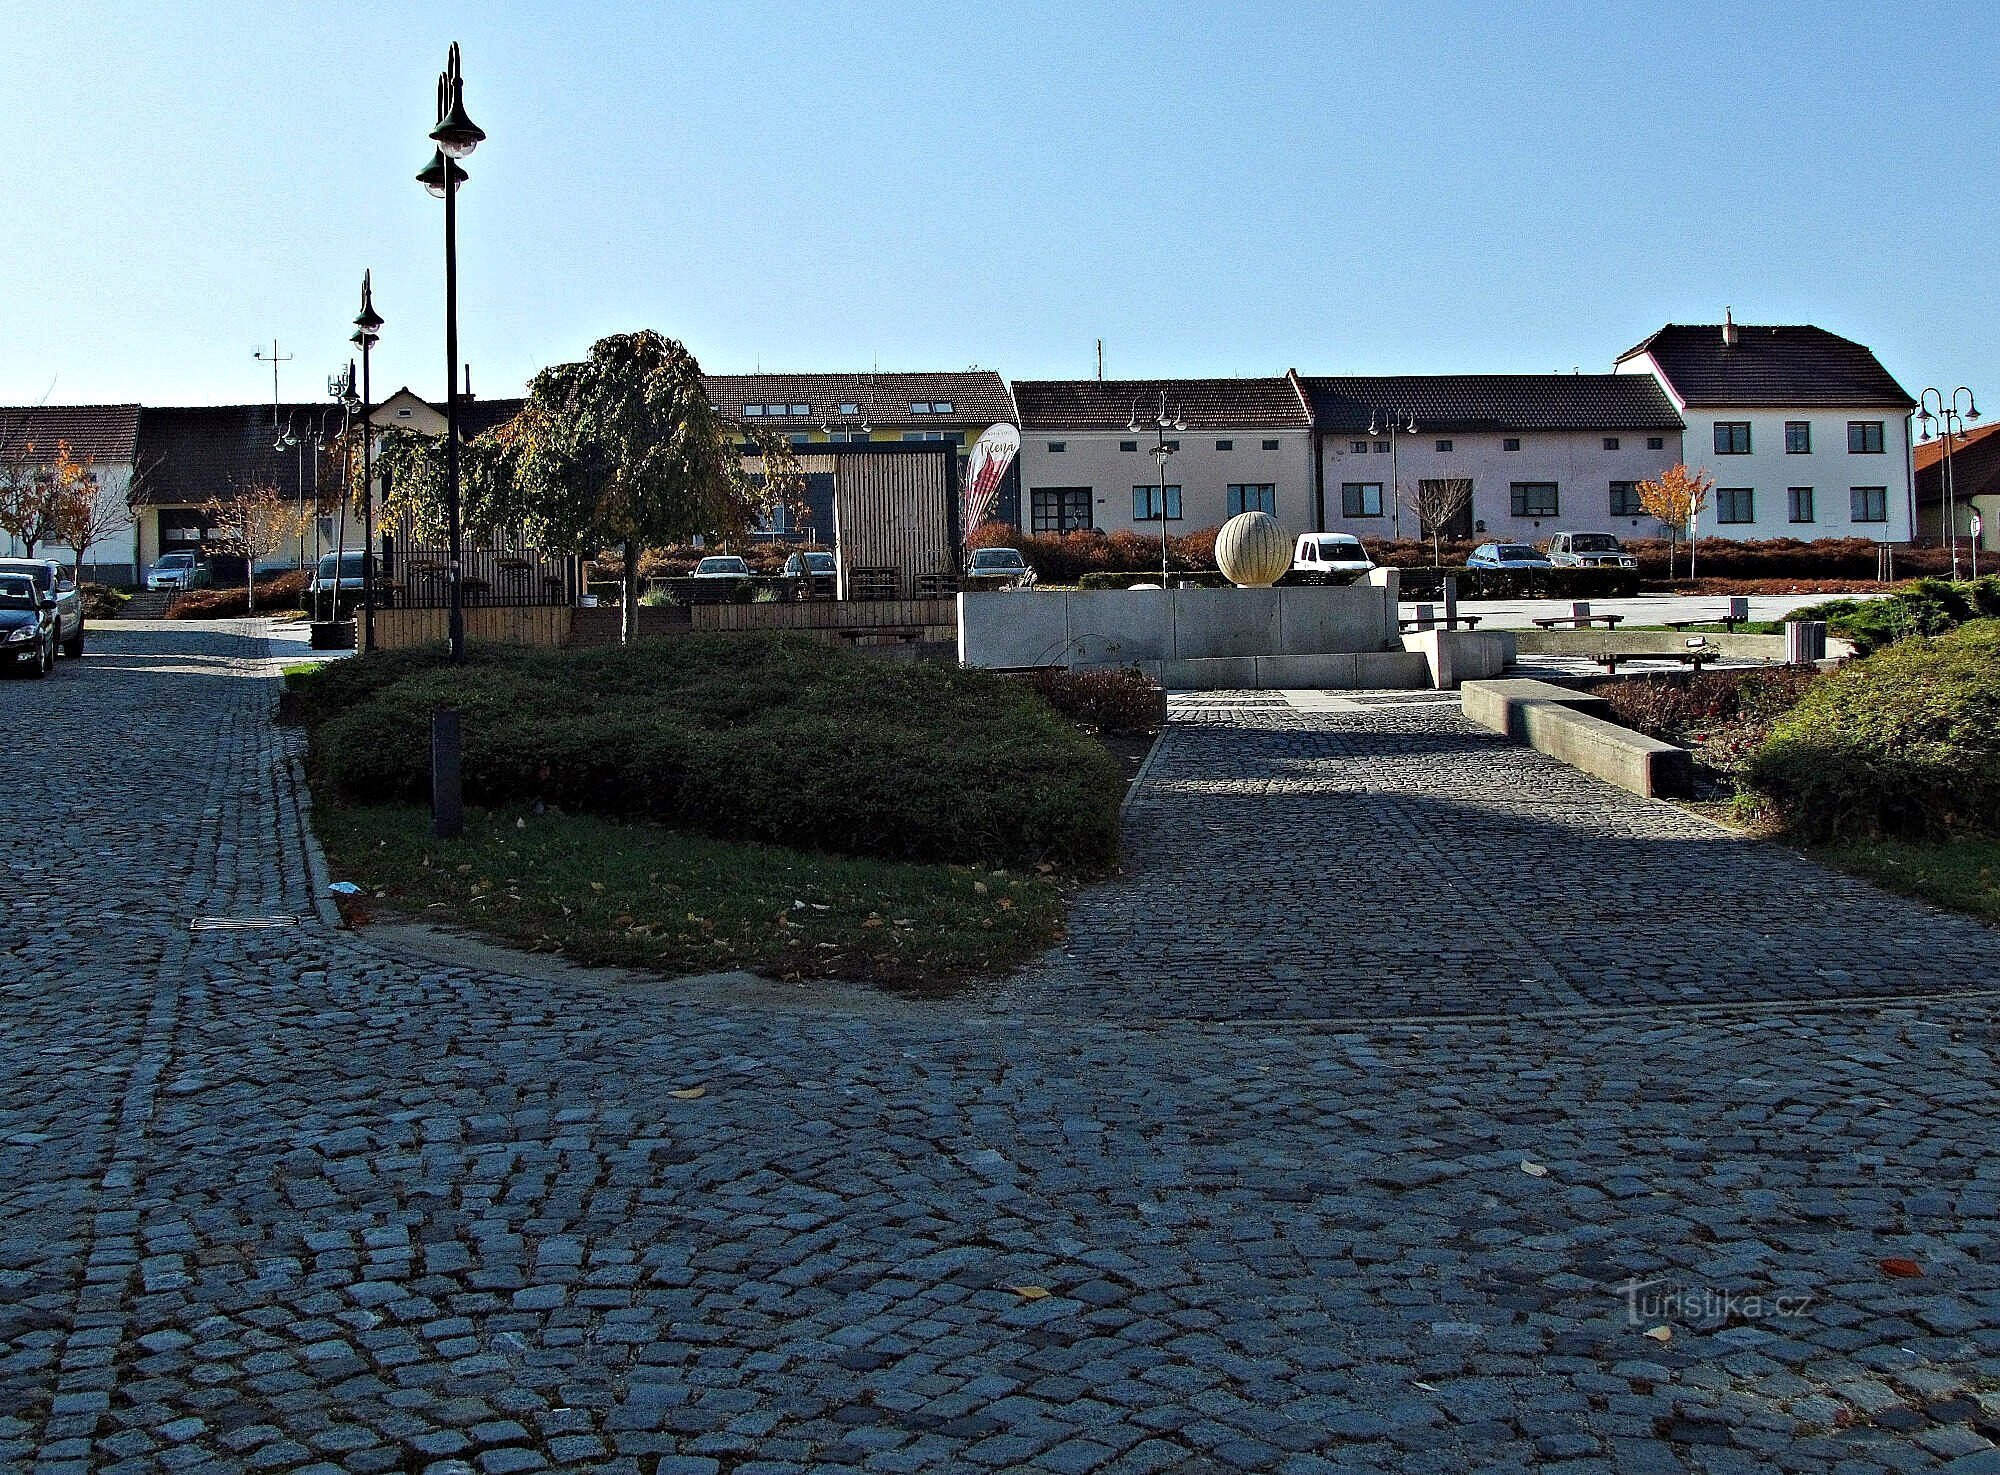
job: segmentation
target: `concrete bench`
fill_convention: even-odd
[[[1471,720],[1627,790],[1648,797],[1688,794],[1692,787],[1692,756],[1685,750],[1622,727],[1601,715],[1609,710],[1605,700],[1531,679],[1469,681],[1461,688],[1464,714]]]

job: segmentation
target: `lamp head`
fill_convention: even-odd
[[[384,320],[372,306],[372,272],[364,272],[360,311],[354,320],[356,331],[352,341],[365,345],[372,345],[379,337]]]
[[[1372,413],[1365,433],[1370,436],[1374,436],[1380,433],[1378,426],[1378,419],[1376,415]]]
[[[458,45],[454,42],[449,51],[447,69],[439,79],[438,123],[429,136],[443,154],[456,160],[470,155],[487,136],[466,114],[463,101],[463,86]]]
[[[431,162],[414,177],[435,197],[444,198],[448,178],[453,188],[466,181],[469,176],[455,161],[448,159],[441,149],[435,153]]]

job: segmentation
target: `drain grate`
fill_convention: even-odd
[[[189,926],[190,932],[257,930],[299,926],[300,918],[292,913],[271,915],[242,917],[198,916],[191,919]]]

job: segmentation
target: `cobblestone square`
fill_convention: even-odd
[[[318,920],[289,739],[271,724],[279,661],[261,623],[99,625],[89,655],[42,682],[0,686],[9,862],[0,896],[0,1468],[30,1471],[690,1472],[863,1471],[2000,1471],[2000,1240],[1995,933],[1589,780],[1474,729],[1433,696],[1314,711],[1269,696],[1185,702],[1130,805],[1126,872],[1082,897],[1067,946],[1018,978],[947,1000],[524,977],[413,960]]]

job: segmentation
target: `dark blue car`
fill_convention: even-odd
[[[1552,568],[1551,560],[1528,544],[1488,542],[1479,546],[1467,559],[1467,566],[1473,568],[1532,570]]]
[[[55,667],[58,636],[57,606],[55,600],[44,595],[30,574],[0,571],[0,664],[17,671],[25,666],[30,676],[43,677]]]

